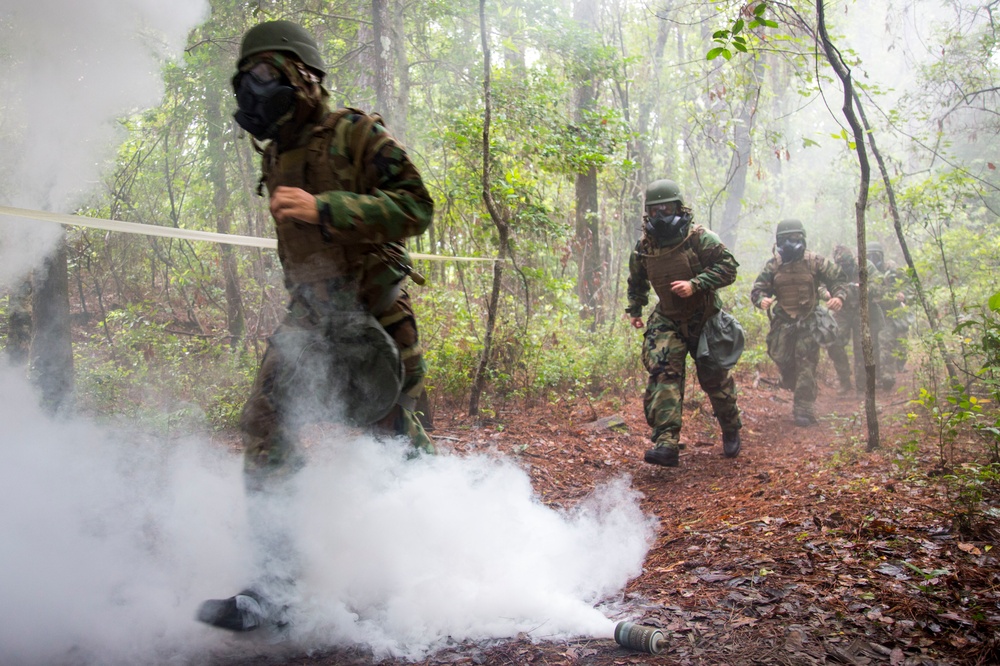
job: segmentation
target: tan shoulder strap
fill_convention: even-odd
[[[649,256],[666,256],[671,254],[686,247],[688,241],[692,236],[694,232],[693,224],[686,237],[679,243],[669,248],[656,248]]]

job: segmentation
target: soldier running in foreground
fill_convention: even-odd
[[[272,336],[241,418],[249,515],[257,572],[251,586],[231,598],[206,601],[197,612],[200,621],[236,632],[283,624],[285,608],[298,578],[298,562],[282,500],[290,494],[289,476],[303,464],[297,445],[299,428],[313,420],[332,420],[372,428],[377,434],[407,436],[417,450],[433,452],[433,445],[412,411],[426,372],[409,297],[401,285],[412,269],[402,240],[423,233],[431,222],[433,203],[414,165],[377,118],[348,107],[331,112],[322,80],[326,71],[315,40],[303,27],[285,20],[257,24],[245,34],[232,83],[238,106],[236,121],[262,145],[262,184],[267,186],[277,235],[279,255],[290,300],[286,316]]]

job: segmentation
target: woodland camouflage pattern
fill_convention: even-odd
[[[401,145],[386,130],[379,119],[352,108],[329,112],[324,101],[311,120],[303,125],[295,136],[284,138],[282,153],[274,141],[263,150],[263,180],[271,193],[280,185],[299,187],[316,196],[320,224],[278,223],[278,250],[291,300],[288,313],[275,335],[286,329],[322,331],[331,314],[343,309],[361,307],[375,315],[397,345],[405,371],[401,400],[411,405],[423,390],[426,367],[409,298],[398,286],[410,271],[410,259],[403,244],[405,238],[423,233],[432,221],[433,202],[420,176]],[[251,485],[254,478],[285,472],[294,459],[295,425],[280,418],[287,410],[291,388],[282,385],[281,367],[289,361],[270,343],[241,419],[246,442],[245,465]],[[408,436],[416,447],[433,453],[434,447],[411,409],[398,406],[375,427],[380,431]],[[271,52],[250,58],[240,69],[247,69],[266,57],[286,74],[295,69],[293,60]]]
[[[652,430],[651,438],[657,447],[678,448],[681,428],[687,354],[695,358],[699,339],[704,322],[721,308],[721,302],[715,290],[732,284],[736,279],[738,263],[716,234],[698,225],[693,225],[689,236],[684,241],[696,254],[703,270],[690,280],[697,292],[705,292],[709,312],[698,312],[683,320],[669,318],[656,309],[650,314],[644,334],[642,361],[649,374],[644,400],[645,416]],[[742,428],[740,413],[737,405],[735,383],[728,370],[712,368],[696,362],[696,371],[700,385],[711,401],[715,415],[724,433]],[[647,304],[650,287],[647,264],[656,245],[647,235],[637,243],[629,259],[628,298],[627,314],[641,318],[643,307]]]
[[[825,306],[817,305],[814,311],[796,320],[788,315],[778,302],[770,309],[771,327],[767,337],[768,354],[780,369],[782,387],[793,390],[794,402],[793,415],[815,422],[816,418],[814,406],[817,394],[816,370],[819,358],[820,344],[816,332],[817,310]],[[846,282],[840,268],[832,261],[807,250],[803,258],[797,261],[804,262],[816,283],[825,286],[831,296],[846,300],[847,296]],[[751,293],[751,301],[758,308],[765,297],[773,297],[775,277],[782,266],[781,257],[775,256],[767,262],[755,281]]]
[[[883,264],[884,270],[874,272],[880,281],[882,296],[879,302],[885,317],[885,325],[880,334],[881,351],[879,360],[882,371],[881,380],[885,388],[889,388],[895,384],[895,372],[904,368],[907,357],[907,340],[913,319],[913,314],[905,303],[900,303],[896,297],[901,292],[907,300],[912,297],[912,285],[905,271],[899,268],[892,261],[884,260]]]
[[[846,348],[851,345],[854,361],[854,383],[858,392],[864,392],[865,372],[861,336],[860,295],[859,274],[856,258],[849,248],[837,245],[833,253],[833,259],[845,276],[847,288],[847,297],[841,310],[833,313],[839,328],[836,342],[826,349],[834,365],[842,391],[851,389],[851,365]],[[877,373],[883,366],[879,360],[879,333],[885,325],[882,310],[878,303],[881,297],[882,285],[879,273],[872,261],[867,261],[869,300],[869,322],[872,338],[874,359],[878,368]],[[823,286],[823,300],[828,300],[829,294]]]

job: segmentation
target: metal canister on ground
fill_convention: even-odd
[[[662,630],[658,628],[634,623],[627,621],[622,621],[617,624],[615,631],[615,641],[623,647],[652,654],[658,654],[666,648],[666,637]]]

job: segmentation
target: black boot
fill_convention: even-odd
[[[644,460],[646,463],[668,467],[677,467],[679,464],[679,455],[678,448],[674,447],[655,447],[646,451],[644,455]]]
[[[741,448],[741,440],[739,430],[723,431],[722,435],[723,447],[723,453],[726,458],[734,458],[738,456]]]
[[[228,599],[212,599],[204,601],[199,608],[196,617],[200,621],[213,626],[235,632],[249,632],[265,625],[280,626],[284,624],[276,619],[272,605],[258,593],[252,590],[245,590]]]
[[[794,415],[794,424],[798,427],[809,427],[818,423],[818,420],[815,415],[811,414],[800,413]]]

